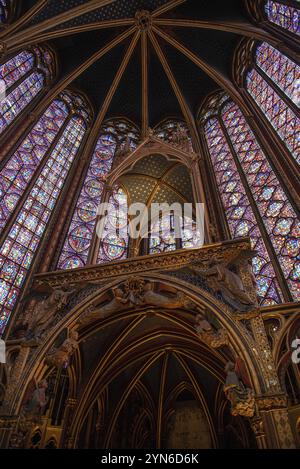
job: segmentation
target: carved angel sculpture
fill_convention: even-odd
[[[216,291],[220,291],[225,301],[226,301],[233,307],[242,311],[246,311],[253,307],[254,303],[247,292],[245,290],[243,283],[238,275],[227,268],[225,264],[217,261],[216,259],[212,259],[206,268],[201,267],[196,264],[192,264],[190,267],[195,273],[206,278],[210,287]]]
[[[94,320],[99,319],[103,319],[116,312],[118,312],[128,308],[129,302],[130,301],[126,293],[120,288],[114,288],[112,290],[114,297],[110,302],[104,305],[97,308],[93,308],[89,311],[81,316],[79,320],[79,325],[85,325]]]
[[[48,285],[42,285],[41,293],[49,295],[46,298],[39,300],[32,311],[27,312],[25,321],[28,323],[28,331],[26,339],[39,340],[45,330],[46,331],[52,322],[56,315],[63,307],[67,305],[69,297],[78,289],[64,283],[61,286],[54,289]],[[37,299],[39,292],[38,292],[30,295]]]
[[[159,293],[154,292],[153,289],[154,285],[150,283],[146,283],[144,287],[143,303],[149,305],[161,307],[166,309],[187,308],[192,307],[193,305],[192,301],[188,299],[186,295],[182,292],[178,292],[175,297],[168,297]]]

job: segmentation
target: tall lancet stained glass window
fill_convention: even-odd
[[[106,217],[103,231],[100,235],[100,246],[98,256],[97,263],[101,264],[113,261],[125,259],[127,256],[129,236],[128,231],[128,199],[126,193],[122,187],[116,186],[113,190],[108,202],[109,202],[109,210]]]
[[[60,269],[68,269],[82,267],[86,265],[90,251],[91,243],[95,231],[95,227],[97,216],[97,208],[102,199],[106,179],[113,165],[117,163],[118,155],[126,154],[126,146],[128,146],[128,151],[133,151],[137,146],[139,139],[139,132],[137,128],[128,121],[119,119],[106,122],[103,126],[87,170],[74,210],[57,266]]]
[[[295,212],[270,163],[237,105],[229,100],[223,107],[221,111],[210,115],[204,124],[206,139],[217,183],[230,230],[233,237],[251,236],[253,247],[258,253],[253,262],[253,267],[258,287],[258,294],[263,305],[283,302],[284,297],[275,273],[280,272],[281,281],[285,282],[293,299],[299,300],[300,296],[299,269],[300,265],[299,260],[300,241],[299,236],[300,224]]]
[[[64,100],[62,94],[61,99],[57,99],[53,101],[37,123],[21,143],[13,154],[4,165],[0,171],[0,232],[4,229],[12,213],[16,207],[25,190],[39,168],[40,163],[50,149],[64,123],[65,123],[69,113],[67,104]]]
[[[87,129],[88,114],[86,110],[88,106],[81,98],[64,92],[61,96],[61,102],[56,100],[53,105],[59,108],[59,116],[60,132],[56,134],[54,138],[50,127],[51,143],[47,140],[48,149],[45,154],[33,184],[24,195],[22,202],[16,207],[17,213],[11,225],[2,231],[2,240],[0,246],[0,332],[3,331],[14,308],[44,234],[49,221],[66,181],[73,162],[81,145]],[[14,171],[19,169],[17,164],[12,167],[12,177],[16,177]],[[65,113],[67,108],[69,111],[66,118]],[[41,140],[42,152],[45,151]],[[14,189],[8,188],[8,194]],[[18,173],[17,178],[22,176]]]
[[[52,81],[55,71],[55,62],[52,54],[49,49],[38,47],[33,47],[21,52],[4,63],[0,67],[1,92],[0,113],[0,133],[1,135],[20,113],[25,110],[35,97],[40,94],[47,82]]]
[[[265,6],[265,10],[267,17],[270,22],[291,32],[295,34],[300,35],[300,6],[297,8],[291,5],[287,5],[286,3],[282,3],[278,1],[267,0]]]
[[[297,64],[274,48],[266,43],[263,43],[257,47],[254,66],[248,73],[246,79],[246,88],[248,92],[265,115],[273,127],[287,147],[295,160],[300,164],[300,120],[297,114],[300,104],[300,68]]]

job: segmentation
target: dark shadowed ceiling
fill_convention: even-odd
[[[27,15],[32,11],[36,11],[22,27],[23,33],[27,29],[39,27],[32,36],[37,43],[43,42],[46,32],[47,41],[57,51],[60,67],[59,79],[76,69],[96,52],[123,32],[137,24],[135,18],[137,11],[147,10],[155,19],[154,27],[147,28],[147,42],[143,50],[141,36],[131,55],[117,87],[110,101],[105,118],[124,116],[141,126],[145,109],[143,95],[146,91],[148,104],[147,125],[152,127],[166,117],[184,117],[178,97],[178,91],[191,112],[195,117],[205,95],[221,87],[185,55],[158,34],[157,28],[173,38],[215,70],[225,77],[230,78],[234,52],[242,36],[236,33],[219,30],[214,27],[215,22],[246,24],[250,22],[242,0],[185,0],[180,1],[172,0],[85,0],[48,0],[42,8],[37,8],[38,0],[25,0],[20,2],[18,16]],[[90,99],[97,115],[101,108],[135,32],[85,70],[71,84],[86,93]],[[207,29],[194,24],[179,25],[178,20],[207,22],[212,25]],[[142,64],[142,53],[147,52],[146,67],[147,75],[146,86],[143,81]],[[174,81],[177,85],[177,97],[174,91]],[[119,20],[132,20],[126,24]],[[171,71],[167,77],[166,66]],[[155,41],[151,38],[151,34],[155,36]],[[83,9],[90,6],[89,11]],[[163,56],[159,56],[158,48]],[[46,23],[51,18],[51,24]],[[106,22],[105,29],[102,22]]]

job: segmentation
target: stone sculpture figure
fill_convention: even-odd
[[[47,404],[48,400],[46,396],[46,391],[48,387],[47,380],[44,379],[35,385],[34,390],[30,389],[26,397],[25,398],[22,410],[23,417],[27,420],[35,422],[39,422],[45,408]]]
[[[196,317],[195,328],[199,337],[201,341],[205,343],[210,347],[215,349],[223,347],[229,345],[229,340],[227,332],[225,329],[221,328],[217,330],[211,325],[202,313],[198,313]]]
[[[224,300],[228,302],[234,309],[242,311],[247,311],[255,306],[255,305],[249,295],[245,290],[244,286],[240,277],[229,269],[224,263],[220,262],[213,258],[208,264],[206,268],[201,267],[196,263],[192,264],[190,267],[194,272],[201,276],[206,278],[209,286],[216,291],[220,291]]]
[[[49,327],[53,321],[56,315],[63,307],[67,305],[69,297],[77,290],[64,282],[60,287],[53,289],[52,287],[48,287],[48,296],[44,299],[38,301],[33,310],[27,311],[25,319],[25,323],[27,323],[27,330],[26,341],[32,341],[38,343],[40,340],[42,335]]]
[[[225,369],[226,375],[226,379],[224,387],[224,392],[227,398],[231,404],[231,414],[235,416],[239,415],[247,417],[253,417],[255,410],[255,403],[254,394],[253,390],[246,386],[245,379],[243,380],[241,375],[238,375],[238,369],[237,364],[232,362],[227,362]]]
[[[182,292],[177,292],[174,297],[168,297],[159,293],[153,291],[154,286],[151,282],[145,284],[144,288],[143,301],[144,304],[161,307],[167,309],[185,308],[189,308],[193,306],[192,301]]]
[[[113,288],[112,291],[114,298],[108,303],[102,306],[98,307],[93,307],[88,311],[84,314],[83,314],[79,320],[79,325],[85,325],[97,319],[104,319],[114,313],[119,312],[127,308],[129,304],[129,298],[121,288]]]
[[[123,285],[112,289],[112,292],[114,297],[110,302],[99,307],[93,307],[84,314],[83,314],[79,320],[79,325],[85,325],[97,319],[103,319],[114,313],[121,312],[129,308],[134,308],[148,305],[168,309],[184,308],[191,309],[194,305],[192,301],[188,299],[186,295],[181,292],[177,292],[175,296],[170,297],[162,294],[154,292],[154,284],[138,278],[132,277],[127,280]]]
[[[64,341],[62,345],[51,352],[47,356],[45,362],[48,366],[54,366],[58,368],[66,368],[69,364],[72,356],[79,347],[78,342],[78,332],[72,329],[69,333],[69,337]]]

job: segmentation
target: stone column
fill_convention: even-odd
[[[262,424],[261,425],[264,431],[267,448],[286,449],[294,449],[296,446],[288,415],[287,404],[287,399],[285,394],[276,394],[272,395],[266,394],[256,398],[257,408],[260,415]]]

